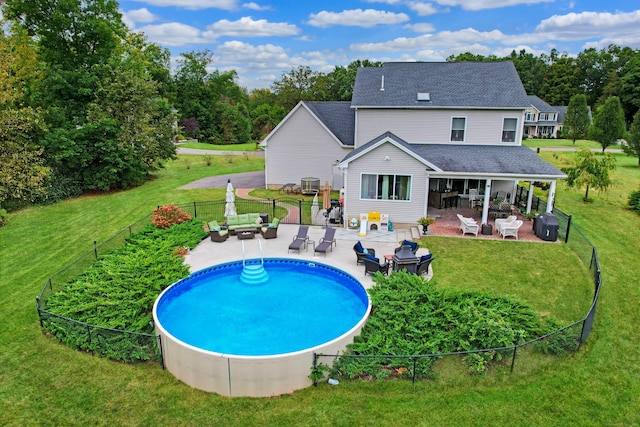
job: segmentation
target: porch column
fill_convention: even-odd
[[[488,179],[486,180],[483,206],[482,219],[481,224],[485,225],[488,221],[488,214],[490,201],[491,185],[492,179]]]
[[[551,213],[552,212],[555,201],[556,181],[557,180],[552,180],[554,181],[551,181],[548,195],[548,199],[546,213]]]
[[[528,196],[527,201],[526,209],[526,213],[529,214],[531,211],[532,201],[534,189],[534,186],[533,181],[530,181]]]
[[[424,215],[422,216],[427,216],[428,214],[429,191],[430,180],[430,176],[428,172],[426,175],[425,184],[425,188],[424,205],[423,209]]]

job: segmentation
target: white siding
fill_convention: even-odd
[[[320,184],[324,185],[325,181],[332,185],[333,179],[334,166],[337,160],[341,160],[353,149],[342,147],[326,130],[305,108],[298,108],[276,132],[269,137],[265,155],[266,185],[281,185],[287,183],[300,183],[302,177],[315,177],[320,179]]]
[[[356,148],[389,131],[410,143],[438,143],[501,145],[521,145],[521,132],[524,114],[524,110],[421,110],[399,109],[357,109]],[[518,132],[515,143],[501,143],[503,118],[518,118]],[[450,142],[452,117],[466,117],[466,128],[464,142]]]
[[[345,220],[353,215],[359,218],[360,213],[366,213],[373,211],[389,214],[390,220],[395,223],[415,223],[419,217],[424,216],[426,176],[426,168],[424,164],[411,157],[390,143],[384,143],[366,155],[349,163],[347,174],[347,194],[345,202]],[[410,201],[360,199],[361,176],[363,174],[398,174],[411,176],[411,197]],[[384,160],[388,156],[390,160]]]

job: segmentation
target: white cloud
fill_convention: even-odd
[[[247,9],[258,11],[262,11],[271,10],[273,9],[269,6],[261,6],[258,4],[254,2],[248,2],[250,3],[246,3],[242,4],[242,8]]]
[[[135,28],[135,23],[147,23],[156,21],[160,19],[158,16],[152,13],[146,8],[141,8],[143,9],[131,10],[127,12],[121,11],[123,22],[130,28]]]
[[[402,1],[400,0],[361,0],[364,1],[366,3],[381,3],[393,5],[398,4]]]
[[[403,28],[411,30],[417,33],[429,33],[434,32],[435,28],[432,24],[428,23],[417,23],[413,24],[406,24]]]
[[[463,9],[468,10],[472,10],[493,9],[513,6],[534,4],[543,3],[551,3],[556,0],[434,0],[439,4],[445,6],[459,6]]]
[[[345,10],[338,13],[334,12],[322,11],[316,14],[311,14],[309,24],[316,27],[325,28],[338,25],[343,26],[355,26],[369,28],[382,24],[398,24],[409,20],[409,16],[403,13],[395,13],[370,9],[363,10],[361,9],[355,9],[353,10]]]
[[[458,31],[445,31],[434,34],[429,34],[418,36],[413,38],[401,37],[390,41],[378,43],[356,43],[351,45],[350,48],[355,51],[368,52],[390,52],[400,50],[412,50],[442,48],[450,48],[459,51],[460,48],[471,43],[501,43],[506,37],[502,32],[495,30],[488,32],[483,32],[470,28]]]
[[[197,43],[207,43],[213,41],[203,39],[200,30],[194,27],[179,23],[174,22],[156,25],[149,25],[137,28],[137,31],[146,33],[150,41],[166,46],[180,46]]]
[[[420,16],[425,16],[432,15],[438,13],[438,10],[434,7],[432,3],[426,3],[414,1],[408,2],[408,8],[416,13]]]
[[[571,13],[564,15],[555,15],[542,21],[536,28],[536,34],[543,34],[550,39],[553,38],[561,40],[580,40],[595,37],[619,38],[621,41],[620,45],[627,45],[626,39],[637,39],[640,26],[640,10],[627,13],[588,12],[576,13]]]
[[[134,0],[136,1],[159,7],[173,7],[191,10],[212,9],[234,10],[238,9],[238,0]]]
[[[285,23],[271,23],[264,19],[254,20],[250,17],[243,17],[236,21],[231,21],[224,19],[208,26],[204,36],[215,38],[222,36],[243,37],[289,36],[296,35],[302,31],[294,25]]]

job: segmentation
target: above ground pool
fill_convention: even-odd
[[[324,264],[292,259],[265,259],[226,263],[201,270],[167,288],[156,301],[153,314],[166,368],[182,381],[196,388],[230,396],[269,396],[287,393],[310,385],[309,376],[313,362],[313,353],[336,354],[344,350],[359,332],[370,311],[370,302],[365,289],[354,277],[338,269]]]

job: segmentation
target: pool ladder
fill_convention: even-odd
[[[243,283],[248,284],[261,284],[267,282],[269,278],[268,274],[264,268],[264,258],[262,246],[260,240],[257,240],[260,256],[260,264],[247,264],[246,257],[244,241],[242,241],[243,270],[240,278]]]

